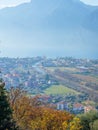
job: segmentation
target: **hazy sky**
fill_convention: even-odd
[[[6,7],[9,6],[14,6],[20,4],[24,2],[30,2],[30,0],[0,0],[0,8]],[[96,5],[98,5],[98,0],[80,0],[87,4]]]
[[[96,58],[98,55],[98,49],[95,47],[98,46],[98,39],[97,35],[98,33],[93,33],[93,32],[83,28],[76,29],[73,35],[73,29],[72,31],[68,30],[68,32],[65,30],[59,29],[59,27],[62,27],[67,24],[61,25],[62,22],[58,22],[56,26],[52,29],[48,27],[47,20],[45,21],[42,18],[42,21],[39,25],[39,22],[31,26],[33,27],[35,25],[35,30],[30,30],[27,28],[30,22],[30,27],[32,22],[33,21],[29,22],[28,20],[22,23],[21,20],[23,20],[19,17],[23,15],[22,14],[17,17],[16,18],[14,23],[13,18],[9,17],[8,20],[8,24],[6,24],[6,23],[5,19],[1,20],[0,23],[0,49],[2,50],[0,54],[0,56],[7,56],[11,57],[13,56],[17,57],[17,55],[25,57],[33,55],[54,55],[58,56],[59,54],[62,56],[66,55],[70,56],[68,55],[87,57],[92,57]],[[29,2],[32,0],[0,0],[0,8],[6,7],[13,6],[20,4],[24,2]],[[49,25],[51,28],[54,24],[55,20],[57,21],[59,17],[62,18],[64,17],[55,15],[57,16],[55,18],[51,17],[52,18],[49,17],[50,22]],[[82,0],[80,1],[85,1],[87,4],[98,5],[98,0]],[[44,28],[43,23],[44,23],[46,22],[46,28]],[[19,18],[19,23],[17,22],[17,18]],[[59,0],[55,0],[54,5],[56,1],[61,1]],[[43,4],[42,2],[43,7],[45,6],[44,2]],[[59,10],[56,13],[59,14]],[[10,24],[10,21],[12,24],[11,26]],[[68,27],[70,27],[70,22],[69,25]],[[49,0],[45,0],[48,1],[49,3]],[[94,43],[95,45],[91,44]],[[53,18],[53,20],[50,19]],[[19,26],[22,25],[22,27]],[[42,26],[42,27],[40,26],[41,24]],[[57,27],[57,29],[54,28]],[[78,1],[80,0],[75,0]],[[36,17],[35,20],[36,22]],[[36,1],[38,0],[34,0]],[[51,22],[52,20],[52,24]],[[4,25],[3,23],[4,21]],[[58,33],[57,31],[58,29]]]
[[[8,7],[13,6],[26,2],[30,2],[30,0],[0,0],[0,8],[6,7],[10,6]]]
[[[87,4],[96,5],[98,5],[98,0],[80,0]]]

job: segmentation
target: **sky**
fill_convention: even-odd
[[[22,3],[29,2],[31,1],[29,0],[0,0],[0,8],[9,7],[18,5]]]
[[[98,5],[98,0],[80,0],[83,2],[87,4],[94,5]]]
[[[30,0],[0,0],[0,8],[8,7],[15,6],[22,3],[26,2],[30,2]],[[98,5],[98,0],[80,0],[83,2],[87,4],[94,5]]]

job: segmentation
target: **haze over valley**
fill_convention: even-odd
[[[85,5],[85,4],[78,0],[59,0],[61,1],[53,0],[33,0],[29,3],[26,3],[19,5],[15,7],[5,8],[0,10],[0,45],[1,53],[0,55],[4,57],[22,57],[43,56],[53,57],[62,56],[70,56],[78,58],[88,58],[93,59],[91,58],[97,59],[98,57],[98,48],[97,50],[98,42],[98,7],[96,6]]]

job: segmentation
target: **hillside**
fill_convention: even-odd
[[[1,55],[4,56],[11,56],[9,57],[15,56],[17,57],[21,55],[21,57],[34,56],[38,55],[42,56],[45,55],[50,57],[59,56],[73,56],[78,58],[82,57],[83,58],[97,58],[97,54],[98,52],[96,46],[98,45],[97,40],[98,42],[98,36],[97,38],[98,32],[98,16],[97,18],[98,12],[98,7],[91,6],[83,4],[83,3],[78,0],[77,1],[73,0],[59,0],[61,1],[53,0],[46,0],[48,1],[42,0],[33,0],[29,3],[27,3],[17,6],[18,7],[7,8],[0,10],[0,34],[1,48],[2,52]]]

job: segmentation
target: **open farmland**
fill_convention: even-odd
[[[55,85],[51,86],[44,91],[46,95],[47,94],[57,95],[61,95],[74,94],[72,95],[80,94],[78,92],[63,85]]]

